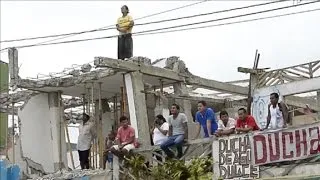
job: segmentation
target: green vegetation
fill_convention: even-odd
[[[132,179],[133,177],[137,180],[208,180],[212,179],[213,175],[212,170],[213,172],[213,162],[212,158],[207,157],[203,158],[195,158],[185,163],[184,161],[176,160],[170,160],[166,161],[163,165],[160,165],[148,168],[145,163],[145,158],[142,156],[137,154],[126,160],[124,166],[127,170],[125,179]],[[129,177],[128,172],[133,176]]]

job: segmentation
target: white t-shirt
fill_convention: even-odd
[[[179,113],[177,117],[174,120],[173,115],[170,115],[167,120],[170,127],[171,124],[172,128],[172,134],[173,136],[178,135],[183,135],[185,132],[183,124],[188,122],[187,117],[184,113]]]
[[[167,135],[169,134],[165,135],[164,134],[160,132],[158,128],[154,128],[153,135],[153,139],[154,145],[159,145],[166,140],[167,140]],[[166,122],[165,122],[161,125],[160,129],[163,130],[169,131],[169,124]]]
[[[91,122],[89,121],[84,124],[80,124],[79,129],[79,133],[77,146],[77,150],[82,151],[84,151],[90,149],[91,145],[91,141],[92,141],[94,135],[93,132],[94,129],[93,128],[94,124]]]
[[[220,121],[219,119],[218,126],[218,130],[228,130],[234,128],[235,128],[236,122],[233,118],[229,118],[226,127],[221,119]]]
[[[279,107],[278,104],[277,104],[275,108],[271,105],[269,109],[270,111],[271,120],[270,121],[269,128],[273,129],[277,129],[282,128],[284,124],[284,120],[282,112],[281,112]]]

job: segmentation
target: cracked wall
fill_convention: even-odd
[[[45,173],[52,173],[59,169],[59,164],[63,167],[67,165],[66,150],[66,146],[64,132],[64,127],[61,127],[61,133],[60,130],[60,117],[62,114],[63,107],[56,107],[59,100],[58,96],[55,94],[51,94],[43,93],[32,97],[25,105],[23,109],[19,110],[18,115],[21,120],[21,148],[22,156],[35,164],[39,164]],[[62,151],[61,156],[62,162],[60,162],[60,133],[62,142],[61,151]]]

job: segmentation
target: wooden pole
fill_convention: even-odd
[[[90,99],[91,95],[90,97],[91,92],[90,94],[90,88],[87,88],[87,102],[88,100],[87,107],[87,112],[89,116],[91,113],[91,108],[90,110],[91,107],[90,102],[91,104],[91,97]]]
[[[123,115],[127,115],[128,113],[126,108],[127,104],[127,99],[126,90],[125,75],[123,72],[122,76],[123,74],[123,91],[122,89],[123,93]]]
[[[160,81],[160,91],[162,95],[163,93],[163,89],[164,85],[162,79],[158,80]]]
[[[95,114],[94,105],[94,84],[92,81],[91,86],[91,106],[90,106],[91,108],[89,114],[92,116],[90,117],[95,117],[94,114]],[[93,169],[97,168],[97,149],[96,138],[94,138],[93,141]],[[97,125],[96,118],[94,118],[95,127],[93,128],[95,128],[95,132],[97,132]]]
[[[58,98],[58,102],[59,116],[59,169],[62,170],[62,142],[65,142],[65,140],[62,140],[62,125],[64,120],[62,115],[62,110],[61,97],[61,93],[62,95],[61,91],[58,91],[58,95],[57,93]]]
[[[12,120],[12,149],[13,153],[12,154],[13,160],[12,158],[12,163],[15,164],[15,141],[14,143],[15,139],[15,131],[14,116],[14,102],[12,102],[12,116],[11,114]]]
[[[84,82],[84,86],[83,101],[83,113],[87,113],[89,116],[90,108],[90,88],[87,88],[87,84],[88,83]],[[89,158],[90,165],[89,165],[92,169],[92,159],[93,161],[92,154],[94,152],[90,151]]]
[[[95,117],[96,117],[95,114],[96,114],[94,106],[95,105],[94,98],[94,82],[92,82],[91,85],[91,113],[91,117],[94,117],[95,128],[95,132],[97,132],[97,121]],[[93,157],[94,157],[93,160],[94,161],[93,164],[93,169],[96,169],[97,167],[97,141],[96,137],[94,137],[93,142],[93,154],[94,152]]]
[[[115,95],[113,101],[113,108],[114,116],[115,128],[115,130],[118,125],[118,117],[117,102],[117,95]]]
[[[86,94],[86,81],[84,84],[84,90],[82,96],[83,94],[83,113],[87,112],[86,111],[86,106],[87,108],[86,104],[87,103],[86,100],[87,102]]]
[[[89,116],[91,112],[90,108],[92,107],[90,107],[91,101],[90,88],[88,87],[86,87],[86,98],[87,96],[86,100],[87,98],[86,108],[86,112]],[[90,167],[93,168],[94,168],[94,139],[92,142],[92,147],[90,151]]]
[[[119,99],[118,101],[118,96],[114,97],[116,98],[115,101],[116,105],[115,109],[116,107],[116,119],[117,125],[116,130],[118,128],[119,122],[118,124],[119,114],[118,105]],[[119,96],[119,98],[120,98],[120,97]]]
[[[8,149],[9,145],[8,136],[5,136],[5,157],[8,157]],[[6,118],[7,124],[6,122],[7,127],[9,123],[9,118]],[[8,134],[8,126],[6,129],[6,134]],[[7,105],[7,109],[9,109],[9,105]],[[9,93],[8,94],[9,96]]]
[[[91,94],[91,116],[94,117],[95,117],[95,110],[94,112],[95,109],[94,102],[95,104],[94,99],[94,84],[92,81]]]
[[[163,90],[164,84],[162,80],[160,78],[159,82],[160,80],[160,92],[162,96],[163,94]],[[162,97],[160,95],[160,97],[156,99],[158,99],[157,103],[158,101],[158,105],[160,105],[162,101]],[[155,90],[154,88],[154,92],[157,92]],[[146,100],[147,98],[147,93],[146,95]],[[161,114],[163,113],[162,111]]]
[[[98,139],[99,145],[99,167],[102,168],[103,166],[103,144],[104,140],[103,142],[102,126],[102,110],[101,89],[102,84],[103,83],[99,82],[99,88],[98,92],[99,98],[98,106],[99,110],[99,121],[98,119],[99,125],[99,141]]]
[[[68,126],[66,124],[64,120],[63,123],[63,124],[65,128],[65,130],[67,137],[68,147],[67,145],[70,156],[73,169],[75,169],[74,161],[73,156],[72,148],[71,147],[69,134],[68,130]],[[72,110],[71,113],[72,115]]]
[[[124,87],[120,87],[121,95],[121,110],[120,108],[121,115],[122,117],[125,113],[125,104],[124,106],[125,102],[125,99],[124,101],[125,97],[124,92]]]
[[[85,104],[86,98],[85,97],[85,93],[82,94],[83,106],[83,113],[85,113],[85,109],[86,105]]]
[[[253,85],[255,88],[256,84],[256,81],[258,77],[257,76],[259,75],[255,74],[251,74],[250,72],[249,87],[247,103],[247,112],[250,116],[251,112],[252,98],[252,93]],[[258,52],[258,50],[256,50],[254,62],[253,69],[257,69],[258,67],[258,66],[260,55]]]

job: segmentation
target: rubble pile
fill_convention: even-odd
[[[55,173],[46,175],[41,177],[34,177],[31,179],[36,180],[56,180],[77,179],[86,176],[95,176],[99,175],[103,176],[112,175],[112,172],[109,170],[97,169],[95,170],[74,170],[72,171],[62,170]]]

